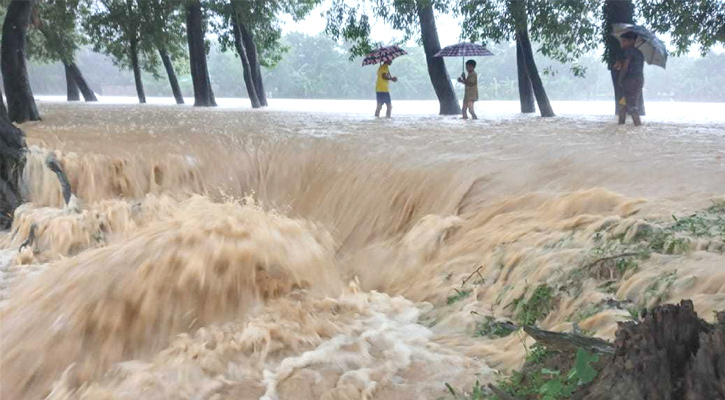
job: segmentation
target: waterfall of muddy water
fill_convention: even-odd
[[[698,314],[710,320],[713,310],[725,309],[722,237],[692,243],[688,254],[655,254],[623,273],[582,269],[593,260],[591,252],[609,238],[633,239],[647,224],[705,207],[725,193],[725,126],[651,122],[640,130],[616,127],[608,118],[580,120],[574,118],[485,120],[476,125],[446,118],[372,120],[366,117],[284,112],[247,112],[155,106],[43,105],[44,122],[24,124],[31,148],[25,174],[27,203],[17,210],[13,228],[0,236],[0,397],[11,399],[437,399],[446,396],[444,383],[467,389],[476,381],[492,382],[521,365],[529,340],[519,333],[497,339],[474,336],[482,316],[516,319],[515,303],[546,283],[555,293],[551,310],[538,323],[546,329],[571,331],[573,322],[592,335],[612,339],[617,322],[630,317],[625,307],[599,307],[611,298],[638,308],[692,297]],[[58,180],[42,163],[49,151],[54,151],[69,177],[76,197],[64,207]],[[35,224],[36,242],[18,251]],[[599,275],[620,274],[614,282]],[[467,279],[481,265],[480,275]]]

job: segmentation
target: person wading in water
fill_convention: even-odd
[[[635,126],[641,126],[641,121],[638,108],[639,100],[642,94],[644,82],[643,70],[644,64],[644,56],[640,50],[635,47],[635,43],[637,38],[637,34],[633,32],[627,32],[622,35],[620,40],[622,49],[624,50],[624,60],[617,63],[614,67],[620,70],[618,85],[622,88],[623,97],[620,101],[619,124],[621,125],[625,124],[627,112],[631,115]]]
[[[392,76],[389,71],[389,67],[393,61],[385,61],[379,68],[377,72],[376,92],[377,100],[377,107],[374,115],[379,118],[383,104],[386,104],[386,117],[390,119],[392,111],[391,98],[389,91],[389,81],[397,82],[397,77]]]

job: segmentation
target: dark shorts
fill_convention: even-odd
[[[623,89],[622,87],[624,98],[625,96],[627,110],[629,113],[638,112],[638,107],[639,103],[642,93],[644,82],[644,78],[625,78],[623,82]]]
[[[379,104],[385,104],[389,106],[391,105],[391,97],[389,92],[376,92],[377,102]]]

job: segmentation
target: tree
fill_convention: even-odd
[[[25,159],[26,145],[24,133],[10,122],[6,108],[0,96],[0,230],[8,229],[12,221],[14,211],[22,201],[20,186],[20,182],[25,164]]]
[[[88,32],[95,51],[110,55],[116,64],[122,68],[132,68],[138,98],[140,103],[145,103],[146,99],[141,74],[142,69],[152,72],[157,71],[158,61],[156,50],[151,42],[142,40],[142,32],[141,28],[146,18],[139,6],[146,0],[103,0],[98,1],[86,0],[88,4],[89,15],[83,21],[84,28]]]
[[[212,7],[217,15],[216,22],[212,24],[221,46],[224,51],[234,48],[242,64],[247,92],[253,107],[262,107],[267,105],[266,93],[261,72],[261,66],[271,67],[277,64],[281,58],[281,54],[288,50],[280,44],[281,35],[280,18],[284,14],[292,16],[294,20],[301,20],[321,1],[314,0],[217,0],[212,3]]]
[[[430,80],[433,86],[440,104],[440,114],[447,115],[459,114],[461,110],[443,59],[433,56],[441,49],[435,22],[435,11],[442,12],[448,11],[449,2],[444,0],[402,0],[396,1],[391,5],[383,0],[372,0],[369,9],[360,4],[354,7],[348,6],[344,0],[335,0],[330,9],[326,12],[327,22],[326,32],[337,40],[342,39],[354,43],[349,52],[354,56],[361,56],[370,52],[374,46],[370,38],[370,27],[368,13],[382,19],[393,28],[405,32],[404,42],[414,37],[418,39],[424,47]]]
[[[180,7],[180,3],[176,0],[144,0],[139,3],[140,14],[144,17],[144,22],[141,26],[141,36],[143,41],[148,42],[157,49],[160,58],[165,68],[171,89],[177,104],[185,104],[179,85],[173,61],[175,59],[181,59],[186,57],[184,46],[185,42],[184,17]]]
[[[186,13],[186,19],[187,37],[189,49],[190,68],[193,82],[195,101],[194,105],[204,107],[216,105],[207,66],[205,38],[205,25],[201,1],[199,0],[187,0],[185,7]]]
[[[56,0],[36,4],[33,14],[32,23],[33,31],[31,29],[28,53],[32,59],[44,62],[62,62],[65,68],[67,85],[68,101],[79,101],[79,88],[86,102],[98,101],[87,83],[75,61],[75,55],[80,45],[86,43],[86,38],[77,30],[77,22],[78,14],[82,13],[80,0]]]
[[[495,42],[508,41],[514,38],[517,44],[517,65],[519,73],[519,89],[522,112],[531,112],[531,95],[529,89],[529,81],[539,106],[541,116],[546,117],[555,116],[547,96],[534,59],[533,52],[529,36],[529,13],[534,13],[537,0],[530,1],[524,0],[499,0],[495,1],[481,0],[475,0],[470,2],[462,2],[460,8],[464,18],[464,30],[463,34],[469,37],[471,41],[481,41],[490,40]],[[538,27],[531,30],[537,38],[542,32]],[[553,54],[557,46],[551,44],[550,49]]]
[[[516,60],[517,64],[518,86],[520,105],[522,113],[536,113],[535,100],[532,83],[528,72],[520,36],[516,36]]]
[[[40,120],[27,73],[26,60],[26,33],[30,22],[34,1],[22,0],[12,0],[8,7],[3,27],[1,58],[0,64],[8,103],[7,112],[10,120],[17,123]]]

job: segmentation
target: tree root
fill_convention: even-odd
[[[657,399],[667,400],[724,399],[725,395],[725,338],[725,314],[718,313],[719,324],[713,325],[709,324],[697,317],[692,301],[684,300],[678,305],[669,304],[653,308],[641,322],[620,322],[614,345],[614,354],[592,384],[578,391],[573,398],[592,400],[634,400]]]

